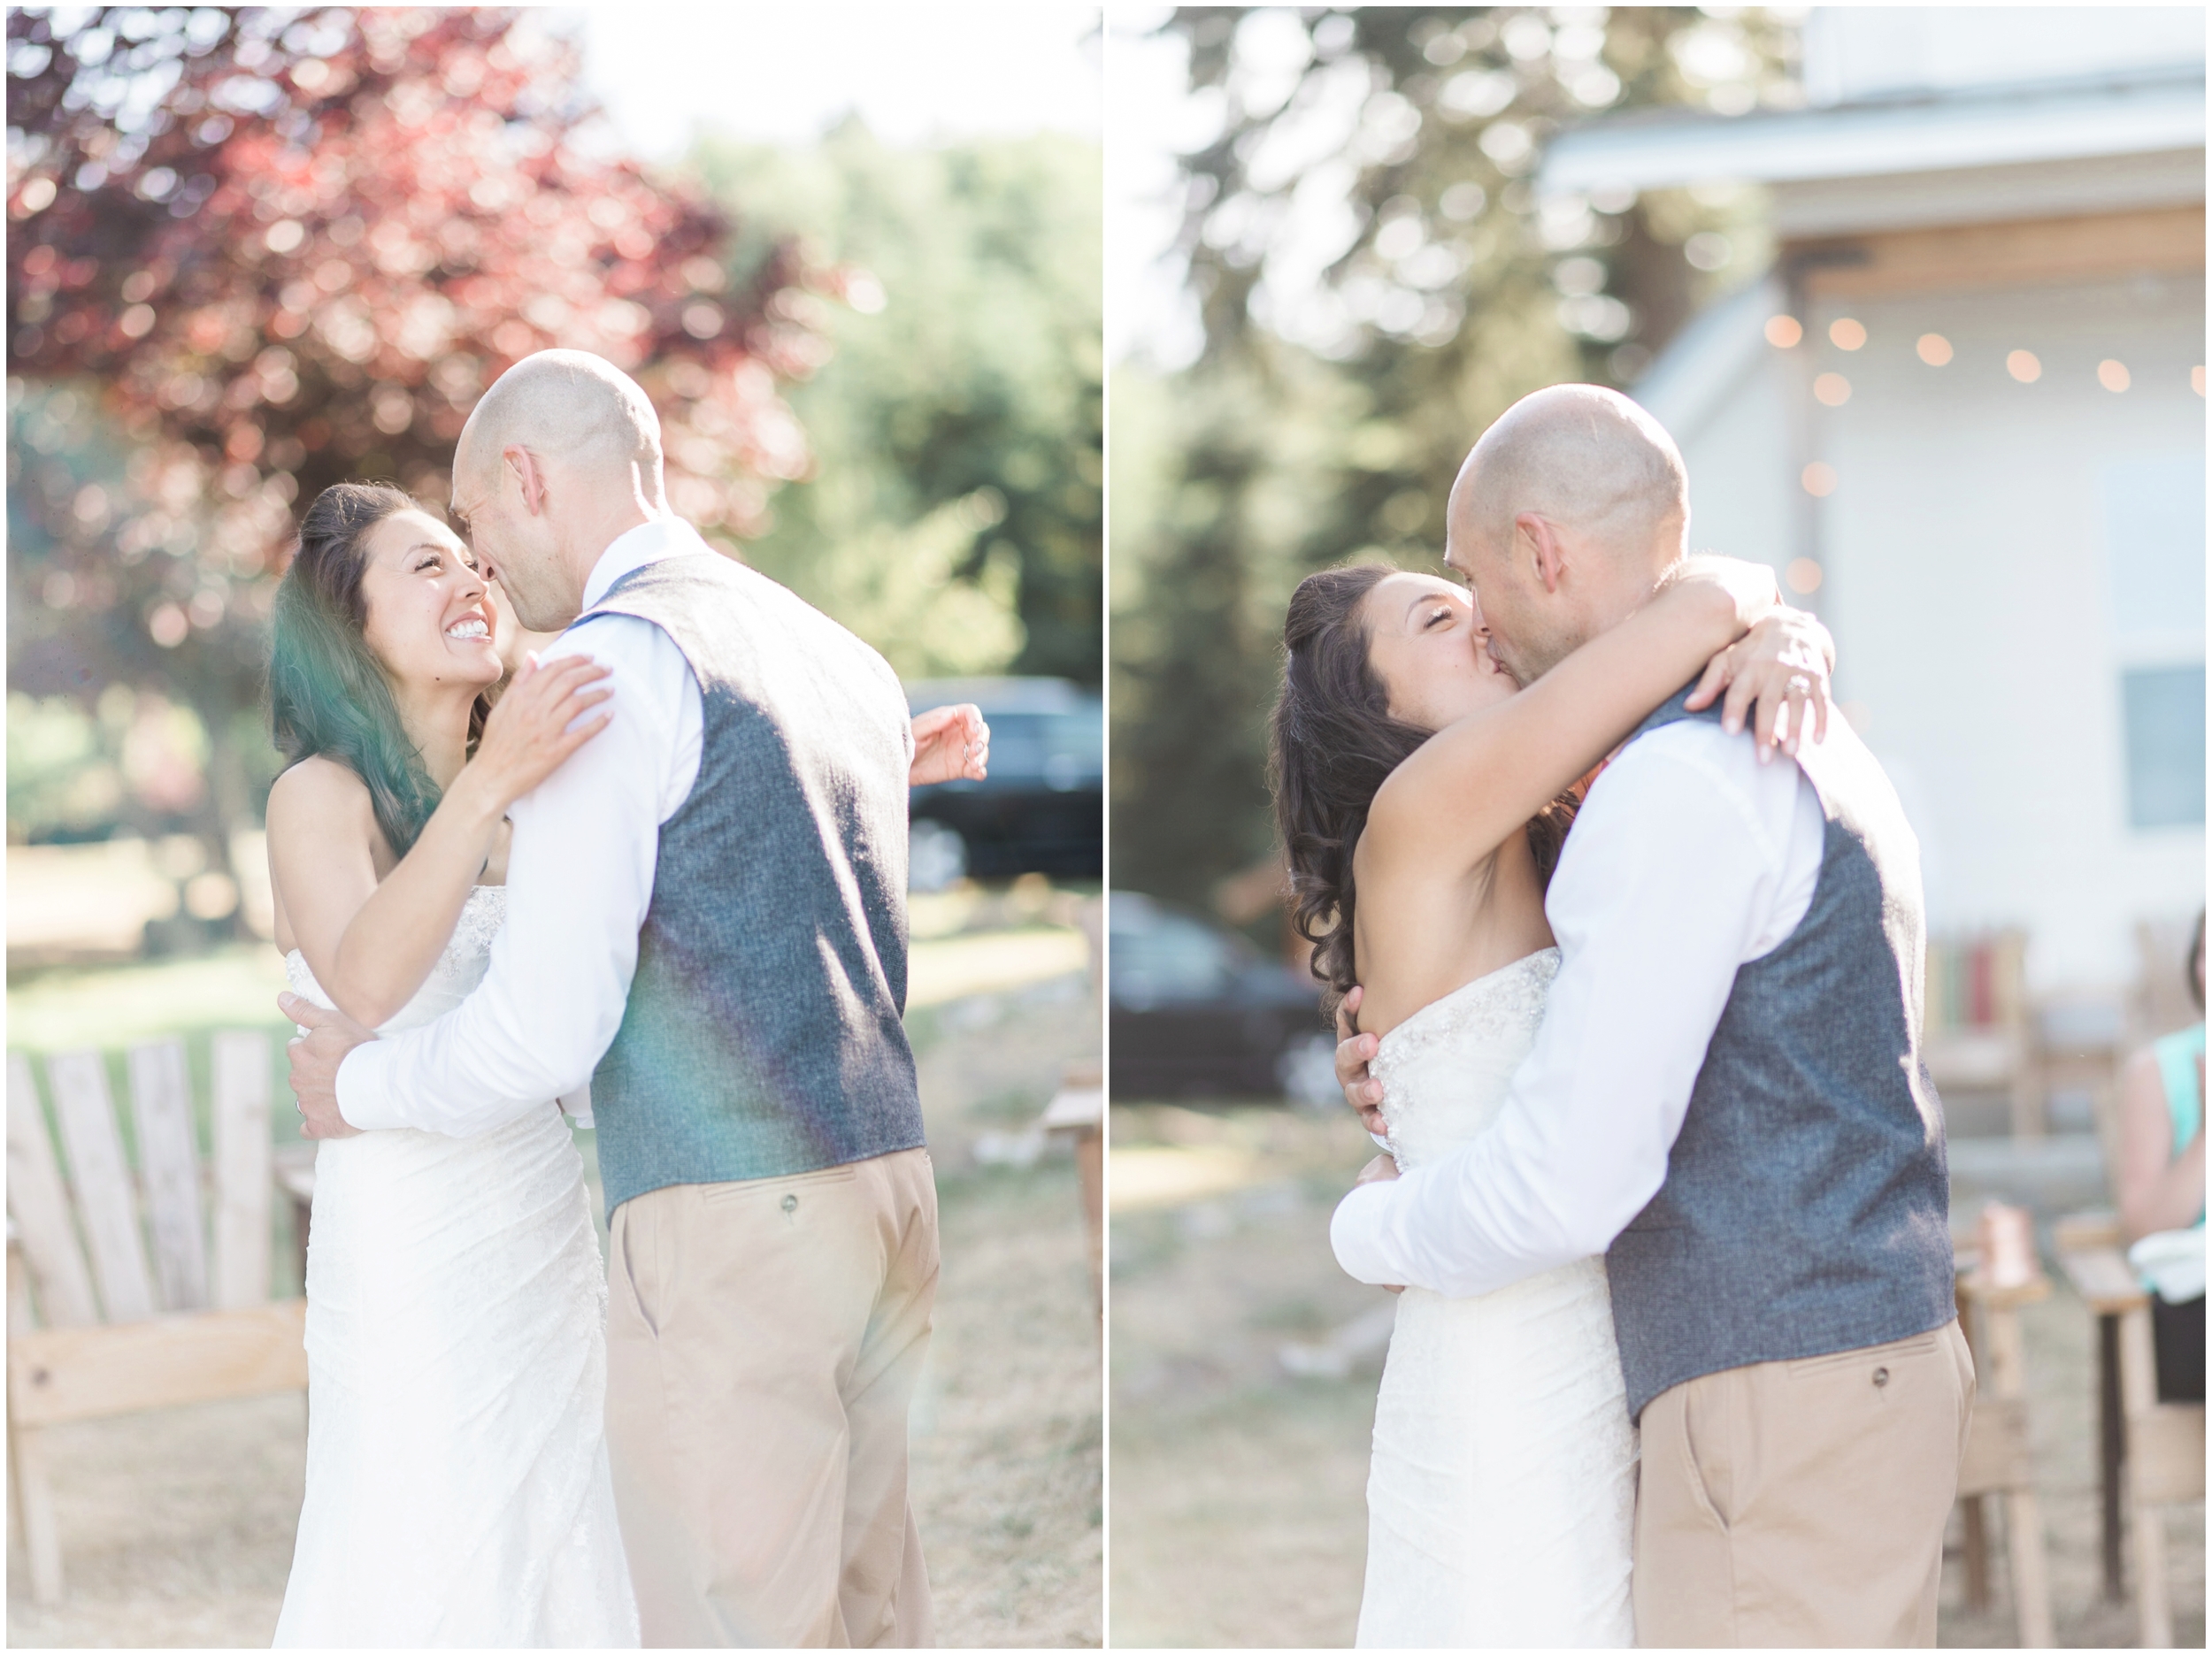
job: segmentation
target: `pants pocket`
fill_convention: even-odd
[[[1730,1451],[1733,1434],[1730,1414],[1732,1399],[1724,1383],[1729,1375],[1724,1373],[1687,1382],[1681,1413],[1682,1447],[1686,1483],[1697,1505],[1724,1534],[1730,1529],[1734,1509],[1733,1468]]]
[[[631,1223],[633,1201],[618,1208],[610,1232],[611,1279],[635,1314],[637,1322],[657,1341],[661,1329],[638,1274],[634,1255],[636,1238]]]

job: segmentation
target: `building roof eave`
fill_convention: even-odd
[[[1640,190],[1717,180],[1782,184],[2203,149],[2206,127],[2204,79],[2200,69],[2133,79],[1770,112],[1731,118],[1668,112],[1603,119],[1563,132],[1549,147],[1538,178],[1539,193],[1548,196],[1623,186]]]

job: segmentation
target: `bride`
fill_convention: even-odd
[[[603,1432],[605,1283],[580,1156],[557,1102],[470,1139],[398,1129],[321,1142],[307,1269],[310,1428],[305,1498],[276,1640],[279,1645],[636,1646],[640,1627],[615,1513]],[[482,979],[503,915],[508,809],[615,716],[603,670],[580,655],[511,663],[516,629],[458,537],[397,488],[341,483],[311,503],[276,601],[270,686],[274,735],[289,764],[270,793],[266,824],[278,940],[294,991],[386,1032],[434,1020]],[[980,775],[988,737],[977,709],[964,704],[916,719],[915,783]]]
[[[1382,1038],[1372,1063],[1390,1149],[1362,1179],[1438,1161],[1485,1130],[1533,1040],[1560,958],[1544,915],[1544,888],[1574,814],[1577,782],[1702,667],[1694,709],[1727,688],[1731,718],[1755,701],[1755,732],[1773,745],[1778,711],[1806,718],[1805,660],[1831,658],[1818,622],[1781,607],[1767,568],[1698,556],[1636,615],[1578,649],[1524,691],[1494,657],[1467,590],[1442,578],[1369,565],[1309,576],[1293,596],[1286,625],[1286,670],[1271,729],[1277,816],[1292,865],[1294,929],[1316,945],[1313,963],[1332,1008],[1358,983],[1361,1024]],[[1638,1442],[1625,1405],[1602,1258],[1588,1258],[1477,1299],[1454,1299],[1411,1288],[1401,1299],[1377,1406],[1369,1490],[1370,1543],[1357,1641],[1362,1646],[1629,1646],[1634,1642],[1629,1585]],[[1812,715],[1825,721],[1825,677],[1812,687]]]

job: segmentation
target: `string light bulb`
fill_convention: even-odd
[[[1953,359],[1954,353],[1952,344],[1942,334],[1929,333],[1920,336],[1916,344],[1916,354],[1925,364],[1939,367],[1948,364]]]

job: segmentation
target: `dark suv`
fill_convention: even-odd
[[[1340,1098],[1333,1076],[1334,1041],[1319,1018],[1319,985],[1279,961],[1269,958],[1240,934],[1134,893],[1113,892],[1110,897],[1110,1073],[1113,1096],[1122,1101],[1175,1096],[1270,1096],[1319,1105]]]
[[[1100,880],[1103,867],[1103,710],[1102,700],[1069,681],[1049,677],[917,680],[906,686],[911,712],[965,701],[978,704],[992,731],[987,780],[940,783],[911,791],[910,886],[917,891],[940,889],[963,876],[1001,877],[1034,871],[1067,878]]]

